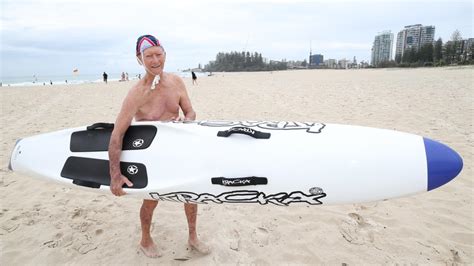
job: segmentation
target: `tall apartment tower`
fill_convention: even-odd
[[[402,57],[405,51],[409,50],[413,48],[417,50],[421,48],[425,44],[433,43],[434,39],[435,31],[435,26],[424,26],[420,24],[411,25],[405,26],[405,28],[399,32],[397,36],[396,49],[396,56]]]
[[[323,55],[319,54],[315,54],[315,55],[310,54],[310,66],[320,66],[324,64],[324,59]]]
[[[386,61],[390,61],[392,58],[393,43],[394,35],[389,31],[385,31],[375,36],[375,38],[372,49],[371,64],[374,66],[376,66],[382,62]]]

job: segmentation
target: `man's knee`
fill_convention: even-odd
[[[142,204],[142,205],[141,209],[147,211],[153,211],[156,207],[158,203],[158,201],[154,200],[144,200]]]
[[[184,209],[187,215],[188,214],[196,215],[196,214],[198,210],[198,206],[197,204],[189,203],[184,203]]]

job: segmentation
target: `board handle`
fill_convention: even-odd
[[[247,177],[231,178],[219,177],[215,177],[211,178],[211,183],[216,185],[229,186],[238,186],[259,185],[265,185],[269,182],[268,181],[266,177],[262,177],[251,176]]]
[[[224,131],[219,131],[217,134],[218,137],[228,137],[233,134],[244,134],[252,137],[258,139],[269,139],[271,135],[270,133],[263,132],[259,131],[246,127],[233,127],[229,129]]]
[[[104,129],[112,129],[114,128],[114,124],[112,123],[106,123],[100,122],[102,123],[96,123],[87,127],[87,130],[91,130]]]

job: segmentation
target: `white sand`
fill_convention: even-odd
[[[473,145],[473,67],[445,68],[361,70],[316,70],[250,73],[222,73],[198,79],[199,86],[192,86],[190,79],[185,80],[199,119],[230,119],[317,121],[358,125],[400,130],[429,137],[447,144],[459,152],[464,160],[464,170],[455,180],[435,191],[410,197],[380,202],[339,206],[291,207],[236,205],[200,205],[198,221],[199,235],[214,249],[210,255],[202,256],[186,248],[187,228],[182,204],[161,202],[155,212],[152,235],[164,256],[157,259],[149,259],[136,250],[140,235],[138,214],[141,201],[133,198],[117,198],[111,195],[103,195],[72,187],[65,187],[9,172],[6,165],[16,139],[40,133],[100,122],[113,122],[123,98],[133,82],[39,87],[1,87],[1,148],[0,173],[0,265],[56,265],[60,264],[81,265],[99,264],[114,265],[181,264],[199,265],[204,264],[326,264],[330,265],[375,263],[474,264],[473,176],[472,171]],[[194,157],[182,159],[182,164]]]

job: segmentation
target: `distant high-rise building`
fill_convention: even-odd
[[[462,56],[464,61],[465,60],[469,60],[473,58],[474,38],[470,38],[466,39],[457,41],[456,45],[455,42],[451,41],[447,41],[444,45],[443,49],[446,50],[447,46],[451,46],[451,49],[454,49],[455,46],[455,50],[453,54],[458,57]]]
[[[328,68],[336,68],[337,64],[336,65],[336,60],[334,59],[328,59],[324,61],[324,65]]]
[[[338,62],[338,68],[345,69],[349,68],[348,67],[349,60],[344,59],[340,59]]]
[[[393,41],[394,36],[393,35],[390,31],[386,31],[381,33],[376,36],[373,45],[372,50],[371,65],[376,66],[382,62],[389,61],[392,59]]]
[[[431,45],[434,41],[435,33],[435,27],[433,26],[425,26],[421,28],[420,42],[420,46],[418,47],[422,47],[423,45],[431,43]]]
[[[434,39],[435,31],[435,26],[424,26],[420,24],[416,24],[414,25],[410,25],[406,26],[403,30],[399,32],[397,36],[396,51],[396,57],[401,58],[405,51],[413,49],[417,50],[421,48],[425,44],[433,43]]]
[[[320,66],[324,64],[324,62],[323,55],[319,54],[314,54],[316,55],[310,55],[310,66]]]

